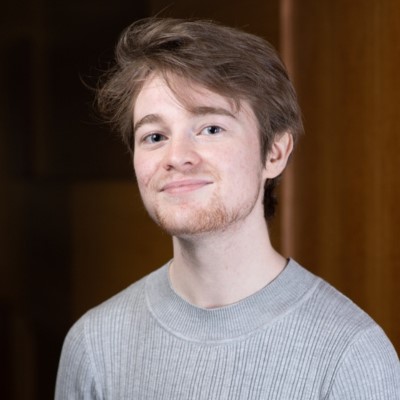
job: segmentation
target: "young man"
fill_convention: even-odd
[[[123,33],[117,49],[117,65],[99,93],[100,106],[118,126],[126,143],[132,152],[135,172],[143,201],[150,215],[173,239],[173,260],[85,315],[75,324],[66,338],[60,363],[55,399],[383,399],[400,399],[400,375],[397,355],[381,329],[361,310],[325,282],[276,252],[271,245],[266,222],[274,210],[273,190],[276,180],[283,171],[302,127],[299,110],[294,91],[283,66],[275,52],[265,41],[255,36],[210,22],[166,19],[150,19],[135,23]]]

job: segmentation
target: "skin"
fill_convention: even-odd
[[[286,265],[286,260],[272,248],[263,212],[262,199],[265,180],[279,175],[285,167],[292,148],[292,136],[286,132],[280,135],[272,146],[265,163],[261,162],[260,145],[257,121],[249,104],[243,100],[238,111],[228,99],[195,84],[186,87],[187,96],[190,100],[190,108],[183,106],[161,77],[154,75],[147,80],[136,100],[133,117],[135,134],[134,166],[139,188],[144,204],[150,215],[161,227],[173,236],[174,258],[170,268],[170,280],[176,292],[192,304],[206,308],[219,307],[237,302],[260,289],[276,277]]]

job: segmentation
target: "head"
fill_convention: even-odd
[[[260,138],[261,160],[265,161],[272,144],[283,133],[291,134],[295,143],[302,130],[302,122],[295,92],[284,67],[276,52],[270,44],[260,37],[209,21],[149,18],[135,22],[123,32],[116,48],[116,65],[107,75],[98,92],[98,103],[100,110],[117,129],[121,134],[124,142],[133,154],[134,149],[133,128],[133,113],[136,99],[147,79],[156,73],[164,78],[178,98],[182,99],[182,103],[190,107],[190,99],[186,99],[181,91],[183,85],[172,85],[178,78],[181,82],[194,83],[229,99],[239,108],[242,101],[247,101],[257,118]],[[265,185],[264,204],[265,216],[268,220],[274,215],[276,202],[274,192],[278,178],[267,180]]]

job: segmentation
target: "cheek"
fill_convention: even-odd
[[[134,158],[133,163],[134,170],[138,184],[140,189],[144,189],[145,188],[149,185],[152,175],[153,175],[152,170],[151,163],[150,163],[143,158],[145,157],[136,156],[135,154]]]
[[[255,174],[258,174],[262,169],[262,162],[260,154],[259,149],[254,146],[244,144],[242,148],[233,155],[230,156],[233,161],[233,165],[239,175],[247,175],[249,178]]]
[[[230,175],[232,178],[233,184],[235,188],[241,187],[243,195],[249,194],[253,194],[255,191],[259,191],[262,186],[263,188],[263,170],[261,161],[258,153],[254,155],[246,152],[242,152],[241,154],[237,154],[236,162],[235,163],[235,167],[230,170]]]

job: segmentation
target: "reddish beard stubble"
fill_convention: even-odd
[[[172,204],[156,204],[152,213],[148,210],[154,221],[165,231],[172,236],[181,237],[208,233],[221,232],[227,229],[240,221],[245,219],[253,210],[257,202],[260,191],[254,193],[253,197],[249,198],[245,201],[236,204],[236,207],[229,209],[223,202],[217,191],[213,193],[210,199],[201,205],[194,201],[183,202],[179,206],[179,202]]]

